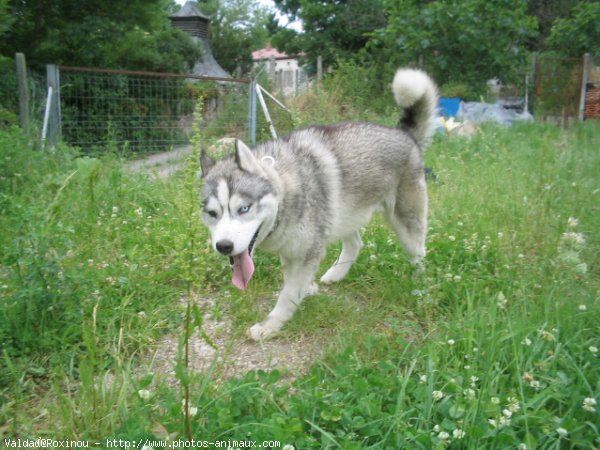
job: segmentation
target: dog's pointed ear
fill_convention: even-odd
[[[235,159],[236,163],[241,170],[256,174],[261,176],[265,176],[265,173],[261,166],[259,162],[255,157],[251,149],[244,143],[240,140],[236,140],[236,150]]]
[[[203,148],[202,147],[200,158],[201,173],[201,177],[204,178],[208,172],[215,164],[215,160],[214,160],[207,154],[205,149]]]

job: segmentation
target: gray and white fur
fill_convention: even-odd
[[[328,244],[341,240],[343,244],[340,256],[319,280],[327,285],[342,280],[356,259],[362,246],[359,229],[368,223],[375,212],[381,210],[414,265],[422,266],[426,251],[427,211],[428,203],[424,169],[423,153],[435,130],[437,89],[430,77],[422,71],[411,69],[399,69],[392,83],[393,94],[403,113],[396,129],[369,123],[343,123],[325,126],[314,126],[295,131],[286,137],[258,145],[252,150],[237,140],[235,158],[214,162],[203,153],[201,160],[204,183],[202,192],[203,218],[211,233],[212,244],[215,250],[232,259],[234,285],[245,289],[254,271],[252,256],[255,246],[281,256],[284,283],[275,306],[265,319],[250,328],[249,336],[258,341],[276,334],[292,316],[304,298],[317,292],[315,277]]]

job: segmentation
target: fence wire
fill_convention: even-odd
[[[536,75],[535,84],[535,112],[538,117],[547,119],[568,118],[578,118],[583,68],[582,58],[569,58],[546,56],[539,56],[536,61],[535,71]]]
[[[0,58],[0,127],[15,125],[19,124],[19,90],[14,58]],[[33,119],[42,117],[46,98],[46,75],[27,68],[26,80],[28,95],[23,99],[27,109],[27,116],[29,120],[27,131],[37,134],[36,130],[40,126]]]
[[[206,138],[228,136],[245,137],[248,118],[248,84],[240,80],[227,81],[181,75],[60,67],[60,95],[62,140],[69,144],[80,148],[86,153],[102,152],[107,148],[114,148],[126,152],[142,153],[167,151],[189,143],[197,103],[201,101],[201,123],[197,124]]]

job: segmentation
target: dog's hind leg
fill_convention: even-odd
[[[353,264],[356,260],[363,244],[360,235],[358,231],[357,231],[343,239],[342,250],[337,260],[320,279],[321,282],[327,284],[338,282],[344,278]]]
[[[307,261],[303,259],[286,261],[282,257],[284,280],[284,286],[280,293],[275,307],[269,314],[265,320],[252,326],[248,332],[249,337],[257,341],[267,339],[275,335],[292,316],[303,300],[306,296],[317,294],[318,288],[314,279],[321,257],[316,258],[312,258]]]
[[[388,221],[395,232],[400,242],[407,253],[412,264],[416,266],[418,270],[424,270],[424,264],[423,260],[426,252],[425,246],[425,242],[427,230],[427,214],[428,204],[427,191],[424,176],[411,183],[403,183],[398,189],[394,204],[385,206],[386,214]]]

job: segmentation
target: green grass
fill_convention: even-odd
[[[347,279],[306,300],[280,337],[290,341],[307,335],[321,340],[329,349],[307,374],[289,383],[280,372],[251,372],[236,380],[220,380],[215,372],[192,374],[185,369],[185,338],[181,344],[177,375],[185,388],[171,388],[160,376],[139,370],[140,361],[161,335],[182,329],[183,322],[201,329],[201,314],[176,305],[191,292],[220,298],[239,337],[269,308],[281,280],[276,259],[258,251],[256,276],[248,292],[230,291],[228,266],[208,248],[206,231],[199,225],[193,169],[169,181],[158,182],[141,175],[125,175],[117,158],[81,158],[65,147],[50,154],[31,149],[17,131],[0,131],[0,434],[3,438],[106,439],[182,439],[280,441],[299,449],[498,448],[558,449],[598,447],[599,405],[592,404],[600,389],[600,239],[600,126],[591,122],[564,130],[532,123],[509,128],[485,127],[470,140],[438,137],[426,155],[437,179],[430,183],[430,226],[426,272],[415,277],[396,241],[379,217],[363,231],[365,247]],[[331,249],[322,268],[335,259],[337,249]],[[196,414],[183,414],[185,397]]]

